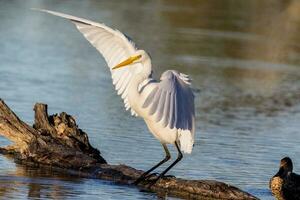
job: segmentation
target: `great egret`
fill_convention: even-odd
[[[117,94],[121,96],[124,102],[126,110],[130,109],[132,115],[142,117],[147,125],[150,131],[161,143],[164,149],[166,155],[164,159],[143,174],[140,178],[136,180],[136,184],[148,177],[148,174],[171,158],[169,151],[166,144],[174,144],[178,151],[178,158],[156,178],[154,182],[165,175],[174,165],[183,158],[181,151],[185,153],[191,153],[194,142],[195,121],[194,106],[194,96],[190,87],[191,81],[187,75],[178,72],[174,70],[169,70],[164,72],[158,82],[152,78],[152,71],[151,60],[148,54],[143,50],[138,50],[130,39],[119,31],[102,24],[62,13],[40,9],[37,10],[48,13],[71,20],[88,41],[101,53],[110,69]]]

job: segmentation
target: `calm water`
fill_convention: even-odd
[[[263,199],[272,199],[268,187],[268,180],[276,172],[279,160],[287,155],[294,159],[295,170],[300,172],[300,160],[295,156],[299,154],[300,129],[300,5],[300,1],[263,1],[199,0],[181,1],[177,0],[123,1],[37,0],[0,0],[0,97],[24,120],[31,124],[33,120],[32,108],[35,102],[43,102],[49,104],[49,113],[65,111],[75,116],[80,127],[88,133],[92,144],[100,150],[109,163],[117,164],[122,163],[141,169],[147,169],[164,156],[160,145],[149,132],[141,119],[130,117],[129,113],[125,112],[121,101],[112,87],[110,75],[103,59],[70,23],[59,18],[30,10],[31,6],[63,12],[95,20],[117,28],[131,36],[139,46],[149,52],[153,59],[154,70],[157,76],[166,69],[174,68],[192,76],[196,97],[197,130],[195,147],[192,155],[185,156],[180,164],[170,172],[176,176],[193,179],[214,179],[233,184]],[[108,182],[64,176],[51,171],[28,168],[17,165],[10,159],[0,155],[0,198],[9,199],[149,199],[157,198],[152,194],[143,193],[134,188],[112,184]],[[8,141],[0,137],[0,146],[7,145]],[[176,153],[172,147],[172,153]]]

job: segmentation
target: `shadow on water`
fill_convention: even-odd
[[[31,7],[51,9],[98,21],[119,29],[131,36],[138,46],[150,53],[153,60],[153,66],[156,78],[165,70],[172,68],[192,76],[196,97],[197,130],[195,147],[192,155],[186,157],[171,173],[181,177],[197,179],[216,179],[236,185],[264,199],[272,199],[268,189],[268,180],[275,173],[279,160],[286,155],[296,158],[299,150],[300,88],[300,2],[296,0],[246,0],[242,1],[196,0],[184,1],[180,0],[120,1],[115,0],[107,1],[70,1],[0,0],[0,86],[1,96],[21,118],[32,124],[32,108],[35,102],[44,102],[48,104],[50,113],[65,111],[75,116],[83,129],[87,131],[94,146],[100,149],[106,159],[111,163],[124,163],[137,168],[147,169],[163,156],[160,145],[148,132],[147,128],[141,119],[131,118],[124,110],[121,100],[113,90],[110,76],[104,61],[92,46],[88,44],[71,23],[55,17],[30,10]],[[95,180],[79,179],[36,169],[17,166],[10,160],[0,155],[0,192],[3,198],[26,199],[27,197],[56,199],[93,198],[101,197],[111,199],[153,199],[151,195],[138,192],[134,189],[121,186],[114,186]],[[300,168],[300,161],[295,160],[295,169]],[[8,142],[1,138],[0,145],[5,146]]]

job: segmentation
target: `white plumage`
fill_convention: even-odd
[[[173,70],[169,70],[163,73],[159,82],[152,78],[152,72],[151,59],[145,51],[137,49],[133,42],[125,35],[118,31],[99,23],[65,14],[47,10],[39,10],[45,12],[71,20],[88,41],[99,51],[106,61],[112,75],[113,83],[118,94],[123,99],[126,110],[131,110],[131,114],[137,116],[141,116],[145,121],[150,131],[162,144],[166,153],[166,158],[149,170],[138,179],[138,182],[145,178],[147,174],[169,159],[170,154],[167,148],[166,144],[175,144],[178,150],[178,157],[158,178],[162,177],[166,172],[180,160],[182,156],[181,151],[187,153],[191,153],[194,142],[195,121],[194,100],[194,96],[190,87],[191,81],[187,75]]]

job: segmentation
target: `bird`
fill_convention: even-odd
[[[113,85],[123,100],[126,110],[130,110],[131,115],[143,118],[149,130],[153,135],[161,144],[164,150],[165,156],[162,160],[138,177],[134,183],[138,184],[152,176],[151,172],[172,158],[166,144],[174,144],[178,152],[177,158],[153,180],[154,184],[160,179],[183,158],[183,153],[190,154],[194,145],[195,125],[195,114],[194,95],[191,86],[191,78],[187,75],[174,70],[168,70],[162,73],[159,81],[153,78],[151,59],[147,52],[138,48],[135,44],[129,37],[118,30],[109,27],[104,24],[66,14],[48,10],[32,8],[36,10],[54,15],[70,20],[83,35],[99,52],[104,58],[111,73]]]
[[[280,162],[279,171],[271,178],[269,183],[269,187],[274,197],[278,200],[299,200],[300,198],[300,175],[293,173],[293,164],[291,158],[287,157],[284,157]]]

